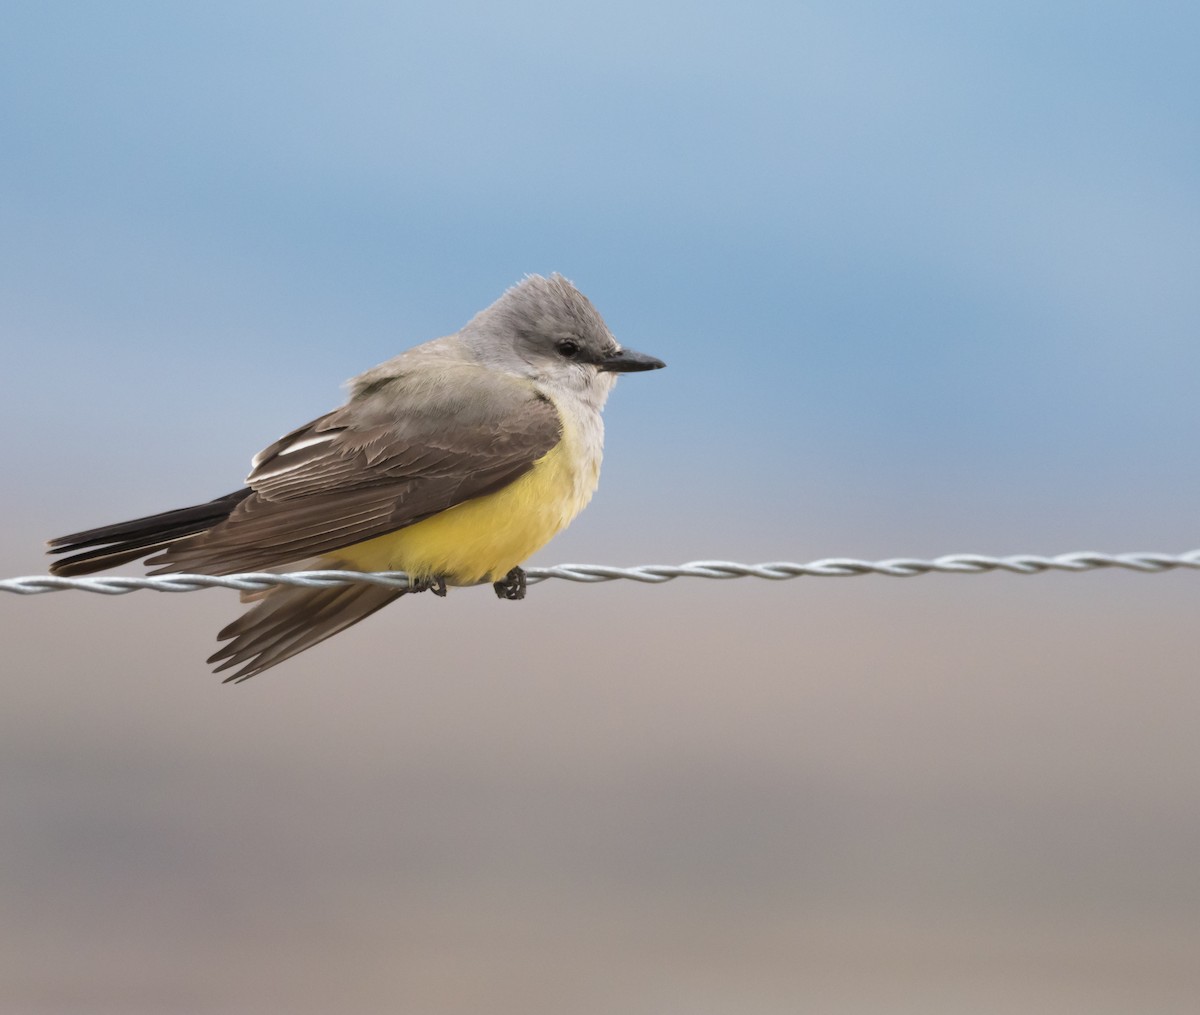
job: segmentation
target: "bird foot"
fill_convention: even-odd
[[[442,575],[437,577],[413,580],[410,581],[408,592],[419,592],[430,591],[436,596],[444,598],[447,594],[447,587],[445,579]]]
[[[499,598],[506,600],[515,601],[523,599],[526,595],[527,585],[526,575],[523,569],[519,567],[515,567],[507,573],[504,580],[493,583],[494,590]]]

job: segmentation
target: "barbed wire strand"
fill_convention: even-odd
[[[748,564],[716,560],[696,561],[678,565],[638,565],[629,567],[566,563],[550,567],[525,568],[528,585],[554,579],[592,584],[623,580],[660,585],[680,577],[728,580],[747,577],[778,581],[807,577],[851,577],[872,574],[894,577],[912,577],[934,573],[977,574],[1000,572],[1027,575],[1058,571],[1074,573],[1105,569],[1122,569],[1151,575],[1177,569],[1200,569],[1200,548],[1176,555],[1150,552],[1113,554],[1085,551],[1048,556],[1025,554],[999,557],[976,554],[951,554],[932,559],[896,558],[873,562],[849,558],[827,558],[807,563],[775,562]],[[37,575],[0,579],[0,591],[28,595],[70,590],[118,596],[136,591],[189,592],[213,587],[256,592],[275,586],[326,588],[359,583],[404,589],[409,585],[404,572],[363,572],[339,570],[284,572],[250,572],[221,576],[184,573],[158,576],[65,577]]]

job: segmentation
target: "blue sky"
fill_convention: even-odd
[[[1181,465],[1196,415],[1200,187],[1194,39],[1200,16],[1186,4],[676,4],[672,5],[452,5],[424,11],[386,4],[24,5],[9,16],[0,66],[7,143],[0,171],[5,337],[23,364],[5,381],[5,410],[40,434],[12,452],[9,468],[50,485],[72,472],[120,515],[126,487],[140,512],[225,490],[259,445],[335,403],[339,381],[414,342],[452,330],[525,272],[563,271],[591,295],[622,340],[668,359],[670,372],[625,383],[613,403],[605,499],[669,472],[673,481],[629,509],[752,517],[782,541],[777,555],[865,548],[884,530],[900,552],[931,548],[921,524],[984,549],[1017,549],[1014,540],[1177,546],[1186,540],[1200,486]],[[118,437],[66,463],[55,447],[75,447],[103,413]],[[850,509],[861,535],[822,530]],[[701,555],[734,551],[717,533]],[[185,441],[187,465],[165,453]],[[885,499],[888,511],[849,508]]]

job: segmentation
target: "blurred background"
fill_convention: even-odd
[[[605,475],[591,508],[533,562],[658,562],[1190,549],[1198,544],[1200,181],[1198,7],[1185,3],[610,3],[602,4],[8,3],[0,43],[0,418],[4,431],[0,575],[43,573],[46,537],[211,498],[237,487],[255,450],[340,401],[339,382],[410,345],[454,330],[527,272],[564,272],[592,298],[622,342],[668,361],[668,371],[626,378],[609,402]],[[0,599],[0,1010],[24,1013],[725,1013],[1194,1012],[1200,984],[1200,684],[1196,671],[1198,576],[1106,574],[536,587],[521,605],[472,589],[405,602],[244,686],[224,688],[203,664],[219,627],[240,611],[233,593]]]

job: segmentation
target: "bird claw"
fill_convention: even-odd
[[[523,569],[519,567],[515,567],[507,573],[504,579],[493,583],[493,587],[498,597],[505,600],[516,601],[525,598],[527,587],[526,575]]]

